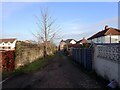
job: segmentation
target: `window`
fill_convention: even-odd
[[[8,46],[9,45],[12,43],[8,42]]]
[[[3,50],[5,47],[2,47]]]
[[[11,49],[9,46],[8,49]]]

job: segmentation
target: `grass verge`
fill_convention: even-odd
[[[20,69],[17,69],[12,72],[3,72],[2,75],[3,80],[4,79],[10,76],[17,75],[23,73],[32,73],[42,69],[43,68],[48,65],[51,61],[51,58],[52,60],[55,56],[56,55],[51,55],[49,56],[48,56],[44,58],[40,58],[29,64],[19,68]]]

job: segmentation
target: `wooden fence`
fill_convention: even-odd
[[[0,66],[1,64],[2,71],[13,71],[15,68],[15,51],[0,51],[0,53],[1,57],[2,57],[0,61],[1,62]]]

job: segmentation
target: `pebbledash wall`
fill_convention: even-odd
[[[110,81],[113,79],[115,79],[119,84],[120,87],[120,76],[119,78],[120,74],[120,43],[116,43],[118,44],[96,44],[94,50],[94,58],[93,67],[95,70],[97,74]]]
[[[16,44],[15,59],[15,69],[20,68],[18,67],[26,65],[34,61],[38,58],[43,57],[43,47],[41,46],[39,46],[35,44],[28,44],[30,43],[27,44],[23,42],[17,42]]]

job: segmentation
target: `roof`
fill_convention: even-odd
[[[59,42],[65,42],[63,39]]]
[[[120,30],[118,29],[112,28],[108,28],[106,29],[101,31],[95,34],[86,40],[88,40],[96,38],[103,36],[110,35],[110,34],[113,35],[120,35]]]
[[[67,39],[65,42],[68,44],[70,44],[70,41],[74,40],[75,41],[74,39]]]
[[[76,48],[80,48],[82,46],[79,44],[69,44],[68,47],[69,48],[73,47]]]
[[[88,41],[84,38],[80,40],[76,43],[88,43]]]
[[[0,39],[0,43],[5,42],[5,43],[10,42],[12,43],[13,42],[17,39],[15,38],[11,38],[7,39]]]

